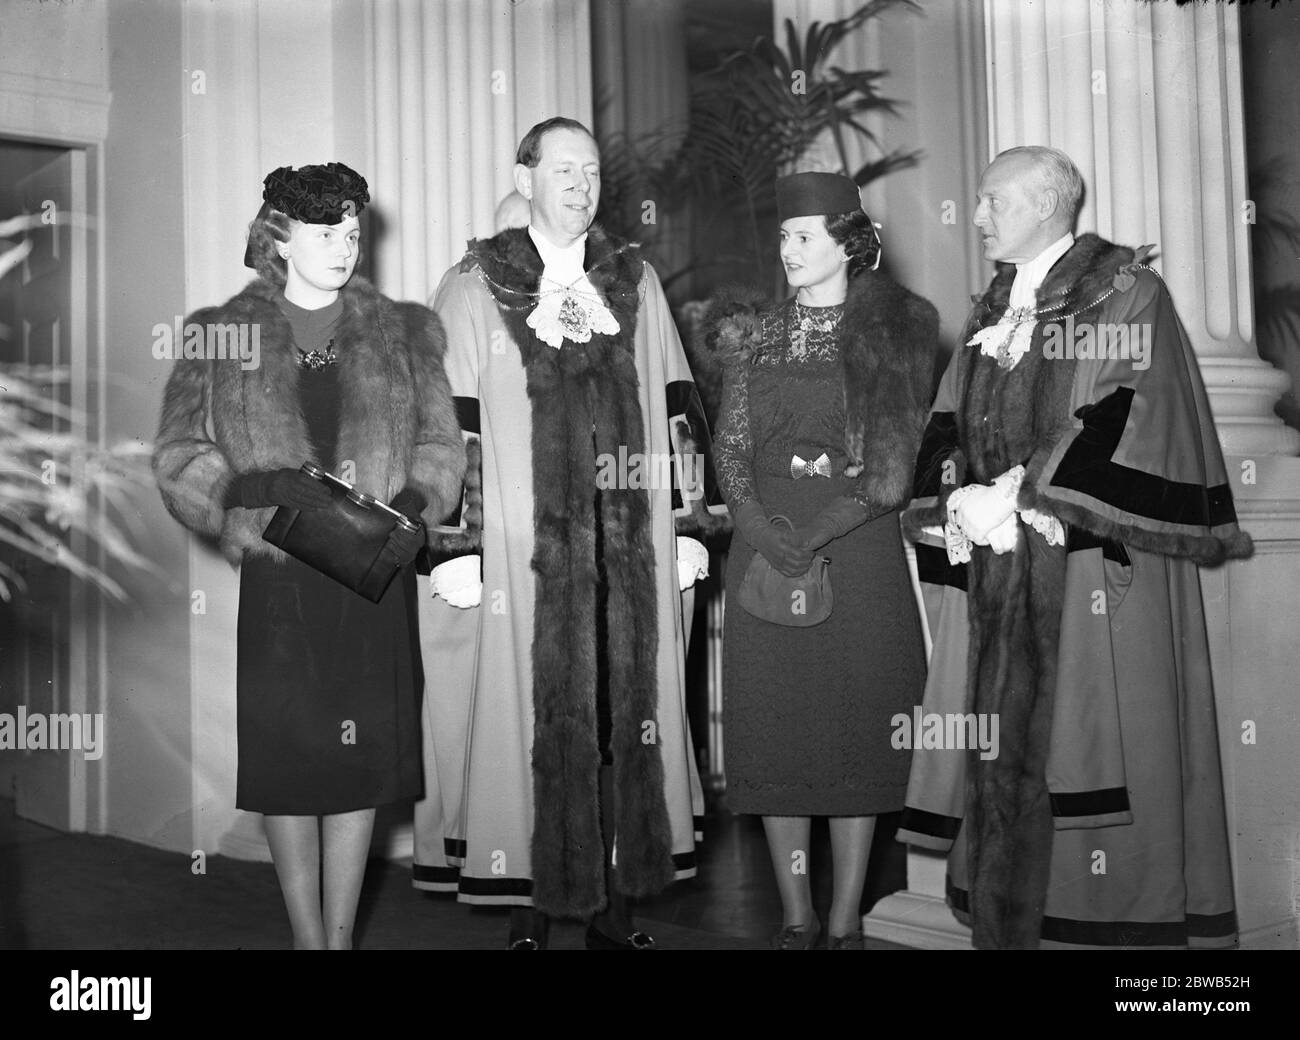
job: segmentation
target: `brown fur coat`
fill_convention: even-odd
[[[850,280],[841,330],[841,356],[844,368],[846,476],[858,478],[873,515],[880,515],[906,503],[911,497],[913,471],[929,404],[938,333],[938,313],[931,303],[879,272],[865,271]],[[728,364],[747,363],[762,346],[758,313],[765,299],[756,292],[741,289],[718,295],[702,328],[706,343]]]
[[[300,467],[307,460],[328,466],[331,460],[317,460],[298,401],[296,355],[289,323],[275,302],[281,287],[259,278],[222,306],[199,310],[187,318],[187,324],[252,324],[260,329],[260,363],[246,370],[239,360],[178,359],[166,386],[152,466],[167,510],[190,530],[219,540],[222,552],[236,566],[245,552],[282,558],[283,554],[261,536],[275,509],[226,508],[223,501],[232,477],[248,472]],[[341,396],[336,458],[354,462],[356,487],[386,502],[408,484],[428,500],[422,516],[428,527],[439,523],[458,503],[466,457],[442,362],[446,341],[438,318],[422,305],[392,302],[357,276],[341,292],[344,308],[336,334]]]

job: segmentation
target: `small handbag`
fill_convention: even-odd
[[[304,463],[302,471],[322,482],[331,493],[331,504],[321,509],[302,511],[281,505],[262,534],[265,540],[374,603],[380,600],[400,567],[397,560],[383,549],[395,527],[415,533],[423,530],[423,525],[311,463]]]
[[[761,553],[755,551],[742,580],[737,595],[738,604],[753,616],[774,624],[792,627],[810,627],[820,624],[829,617],[833,606],[833,597],[828,567],[831,559],[816,555],[809,570],[802,576],[790,577],[775,569]],[[769,519],[775,526],[779,520],[793,531],[793,526],[786,516],[776,515]]]

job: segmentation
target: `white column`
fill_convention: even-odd
[[[495,207],[513,189],[512,170],[517,142],[532,124],[558,114],[591,123],[591,52],[588,0],[533,0],[525,5],[502,0],[368,0],[363,24],[372,49],[367,57],[373,100],[371,142],[375,162],[371,182],[379,228],[374,238],[374,277],[380,290],[398,299],[427,300],[445,270],[463,255],[468,238],[492,235]]]
[[[1088,190],[1078,227],[1126,245],[1155,243],[1159,248],[1154,264],[1166,280],[1198,356],[1224,450],[1232,455],[1294,455],[1300,451],[1300,433],[1285,426],[1272,410],[1290,377],[1259,359],[1255,349],[1249,226],[1243,219],[1246,192],[1238,12],[1229,5],[1176,5],[1093,0],[1089,3],[1048,4],[1011,0],[986,0],[986,31],[989,57],[989,154],[1017,145],[1044,144],[1063,149],[1080,165]]]

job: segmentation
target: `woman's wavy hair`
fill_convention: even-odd
[[[865,270],[872,269],[877,263],[881,250],[880,240],[871,218],[860,209],[851,212],[824,215],[824,220],[827,232],[837,244],[843,246],[849,258],[849,276],[853,277]]]
[[[276,244],[289,241],[295,219],[265,203],[249,226],[248,242],[244,260],[245,266],[253,269],[263,278],[282,286],[287,280],[287,263],[278,253]]]

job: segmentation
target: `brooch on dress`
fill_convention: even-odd
[[[306,352],[298,348],[298,366],[315,371],[336,363],[338,359],[333,349],[335,340],[331,338],[326,345],[324,351],[316,350]]]
[[[817,317],[811,314],[796,300],[793,308],[795,320],[794,325],[789,331],[791,347],[790,352],[792,359],[800,360],[807,354],[807,338],[810,333],[832,333],[836,327],[836,317],[832,316]]]

